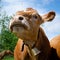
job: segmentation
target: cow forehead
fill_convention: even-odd
[[[29,15],[36,14],[38,12],[34,10],[22,10],[24,11],[20,11],[16,12],[16,15],[25,15],[25,14]]]

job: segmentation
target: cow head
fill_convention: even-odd
[[[16,15],[11,19],[10,24],[10,30],[18,36],[16,37],[18,37],[24,40],[29,40],[32,41],[30,40],[36,41],[38,33],[39,27],[41,24],[47,21],[52,21],[53,20],[55,16],[55,12],[52,11],[42,16],[40,16],[36,10],[32,8],[27,8],[26,11],[20,11],[16,12]]]

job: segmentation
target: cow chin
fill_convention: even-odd
[[[14,26],[12,30],[12,31],[18,38],[22,38],[20,37],[24,35],[21,34],[24,34],[26,30],[22,27],[18,27]]]

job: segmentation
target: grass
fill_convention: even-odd
[[[6,56],[1,60],[14,60],[14,57],[10,55],[11,56]]]

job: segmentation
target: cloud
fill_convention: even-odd
[[[37,4],[34,3],[34,1],[36,2],[36,0],[29,0],[29,1],[25,1],[25,0],[22,1],[22,0],[4,0],[5,3],[4,4],[3,8],[7,12],[8,15],[11,15],[14,14],[15,12],[19,10],[24,10],[25,8],[30,7],[34,8],[39,11],[38,12],[40,12],[40,14],[43,14],[46,11],[46,9],[43,9],[39,3]],[[6,5],[7,4],[7,5]],[[36,6],[35,5],[36,5]],[[40,8],[39,8],[40,7]],[[40,11],[41,11],[41,12]]]
[[[6,2],[9,3],[16,2],[20,0],[1,0]]]
[[[14,0],[12,2],[11,4],[9,0],[7,3],[9,2],[10,3],[6,6],[5,4],[3,7],[4,10],[6,11],[8,15],[11,15],[16,12],[16,11],[25,9],[28,5],[29,6],[30,5],[26,2],[20,2],[15,0],[17,2],[13,2]]]

